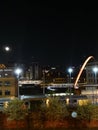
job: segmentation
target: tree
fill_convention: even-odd
[[[90,103],[88,103],[88,104],[80,106],[78,104],[77,111],[78,117],[79,119],[88,120],[90,121],[92,117],[93,113],[93,110],[94,106]]]
[[[28,112],[28,110],[25,106],[24,101],[17,99],[13,99],[15,100],[11,100],[8,104],[7,107],[4,107],[3,113],[5,113],[8,117],[9,120],[20,120],[25,118]]]
[[[55,97],[50,98],[52,97],[50,97],[48,100],[49,102],[48,107],[44,102],[41,107],[41,112],[45,119],[46,120],[63,120],[64,118],[69,116],[69,113],[66,106],[65,102],[62,102],[59,98]]]

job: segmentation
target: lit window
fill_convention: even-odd
[[[5,73],[5,77],[9,76],[7,75],[9,74]]]

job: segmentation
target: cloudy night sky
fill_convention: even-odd
[[[25,2],[14,2],[16,1],[11,2],[7,1],[9,2],[0,2],[0,59],[2,63],[4,59],[5,56],[5,61],[7,58],[16,62],[21,61],[25,62],[29,62],[30,59],[34,58],[44,65],[48,64],[53,65],[78,65],[82,63],[88,56],[93,55],[98,61],[98,11],[96,7],[94,8],[87,7],[81,6],[82,7],[76,6],[72,6],[62,3],[52,3],[52,4],[47,2],[31,3],[29,1]],[[3,54],[6,52],[2,51],[2,48],[5,44],[9,45],[12,47],[12,51],[8,54]]]

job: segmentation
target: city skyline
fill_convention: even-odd
[[[5,60],[13,61],[18,62],[29,62],[33,59],[37,60],[37,61],[43,65],[47,65],[74,66],[74,65],[78,66],[82,64],[85,60],[90,55],[94,56],[96,60],[98,59],[98,55],[97,51],[98,47],[97,41],[98,43],[97,33],[98,35],[98,19],[97,17],[98,13],[97,8],[84,7],[76,7],[66,6],[62,5],[65,3],[51,3],[53,4],[46,2],[45,3],[41,2],[32,3],[26,2],[21,2],[19,3],[15,1],[16,2],[0,2],[1,3],[0,14],[1,19],[0,22],[0,59],[2,63]],[[5,44],[11,45],[12,49],[12,50],[10,54],[4,54],[3,50],[1,52],[2,46]]]

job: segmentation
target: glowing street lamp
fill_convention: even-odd
[[[15,71],[14,71],[17,76],[18,84],[18,99],[19,97],[19,79],[21,72],[22,74],[22,69],[20,68],[16,68]]]
[[[69,68],[68,71],[70,75],[70,80],[69,78],[70,82],[71,84],[71,75],[73,71],[73,69],[71,68]],[[70,93],[69,101],[70,103],[71,97],[71,86],[69,86],[69,95]]]
[[[17,68],[15,71],[15,73],[17,76],[18,79],[21,73],[22,73],[22,69],[21,68]]]
[[[97,83],[96,76],[96,75],[98,71],[98,67],[94,67],[93,70],[93,71],[95,75],[95,85]]]
[[[69,68],[68,71],[70,75],[70,84],[71,82],[71,74],[73,71],[73,69],[71,68]]]
[[[93,70],[95,79],[94,77],[94,81],[96,82],[93,83],[97,84],[97,77],[98,67],[94,67]],[[97,90],[96,91],[96,104],[97,102]],[[93,94],[93,104],[94,102],[94,92]],[[97,89],[97,87],[95,88]]]

